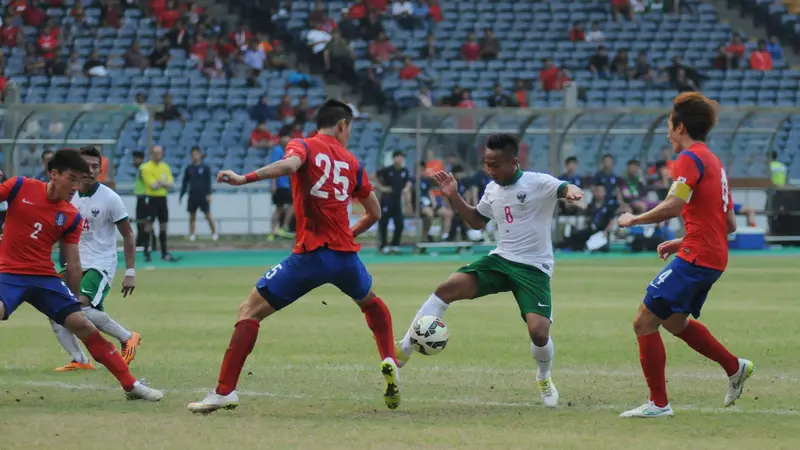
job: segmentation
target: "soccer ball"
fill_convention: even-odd
[[[449,336],[447,325],[438,317],[430,316],[425,316],[413,323],[410,332],[410,341],[413,347],[420,353],[426,355],[435,355],[443,351],[448,342]]]

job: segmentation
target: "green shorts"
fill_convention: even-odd
[[[90,301],[90,305],[94,308],[103,311],[103,302],[110,291],[110,281],[106,275],[95,269],[89,269],[83,272],[80,287],[80,295],[88,297]],[[62,278],[65,276],[65,270],[60,273]]]
[[[512,292],[518,304],[523,321],[527,313],[533,313],[547,318],[552,321],[552,305],[550,289],[550,277],[545,273],[534,267],[506,260],[500,256],[492,254],[481,258],[474,262],[457,270],[458,273],[471,273],[476,275],[478,292],[475,298],[503,292]]]

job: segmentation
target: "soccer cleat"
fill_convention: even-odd
[[[403,349],[402,345],[402,341],[395,341],[395,354],[398,367],[401,368],[405,366],[410,358],[410,353],[406,353]]]
[[[138,347],[141,343],[141,336],[136,332],[131,332],[132,337],[122,344],[121,355],[125,363],[128,365],[134,360]]]
[[[226,396],[220,395],[213,391],[206,396],[202,401],[188,404],[187,408],[192,412],[206,414],[213,412],[219,409],[235,409],[238,405],[239,399],[235,390]]]
[[[728,390],[724,400],[724,407],[732,406],[741,395],[743,391],[745,381],[754,373],[754,364],[750,361],[745,359],[739,358],[739,369],[734,375],[729,378]]]
[[[215,234],[212,234],[212,239],[215,243],[216,242],[219,240],[219,235],[217,233],[213,233]]]
[[[63,366],[55,368],[55,372],[66,372],[82,370],[95,370],[95,368],[90,360],[86,363],[82,363],[75,361],[71,361],[71,362]]]
[[[192,234],[189,237],[189,241],[191,242],[195,242],[196,240],[196,235]]]
[[[546,407],[555,408],[558,404],[559,394],[553,382],[551,377],[546,378],[548,379],[537,380],[537,384],[541,393],[541,397]]]
[[[160,401],[163,397],[163,393],[160,391],[150,387],[146,385],[139,381],[135,382],[133,390],[124,392],[128,400],[144,400],[154,402]]]
[[[385,402],[388,408],[391,410],[397,409],[400,403],[399,380],[399,370],[395,361],[390,358],[386,358],[381,364],[381,371],[386,381],[386,389],[384,395]]]
[[[621,413],[619,417],[626,418],[652,418],[673,416],[674,414],[670,404],[668,404],[664,407],[657,407],[652,401],[648,401],[648,403],[634,409]]]

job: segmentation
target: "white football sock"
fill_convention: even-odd
[[[435,294],[431,294],[431,295],[418,311],[411,325],[424,316],[432,316],[440,318],[442,319],[449,305],[442,300]],[[406,355],[411,355],[412,349],[410,339],[410,325],[409,327],[409,331],[407,331],[401,342],[401,348]]]
[[[119,324],[104,312],[91,307],[84,307],[83,310],[87,318],[101,331],[114,337],[120,341],[120,343],[124,343],[132,337],[132,333]]]
[[[64,327],[51,320],[51,326],[57,337],[57,340],[70,356],[73,361],[85,364],[89,362],[89,358],[82,350],[76,336]]]
[[[548,338],[547,344],[543,347],[539,347],[532,343],[531,344],[531,353],[536,362],[538,367],[537,380],[543,380],[549,378],[551,375],[552,360],[554,355],[554,348],[552,339]]]

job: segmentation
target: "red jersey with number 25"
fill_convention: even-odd
[[[294,207],[296,218],[296,242],[293,252],[298,253],[310,252],[322,247],[345,252],[357,252],[361,246],[355,242],[350,226],[348,207],[350,198],[362,199],[367,197],[373,190],[362,163],[332,136],[318,134],[310,138],[293,140],[287,145],[284,158],[295,156],[300,158],[303,164],[291,178]]]
[[[57,276],[51,256],[53,247],[60,240],[67,244],[79,244],[82,229],[79,225],[82,220],[76,208],[68,201],[51,202],[47,197],[47,184],[41,181],[19,177],[14,177],[0,184],[0,202],[8,201],[8,208],[3,237],[0,243],[0,273],[27,275]]]
[[[677,256],[696,265],[723,271],[726,267],[728,259],[727,220],[728,210],[734,207],[725,170],[719,158],[703,143],[697,143],[680,153],[672,169],[672,175],[674,179],[687,185],[692,191],[688,202],[683,208],[681,213],[685,223],[686,234]]]

